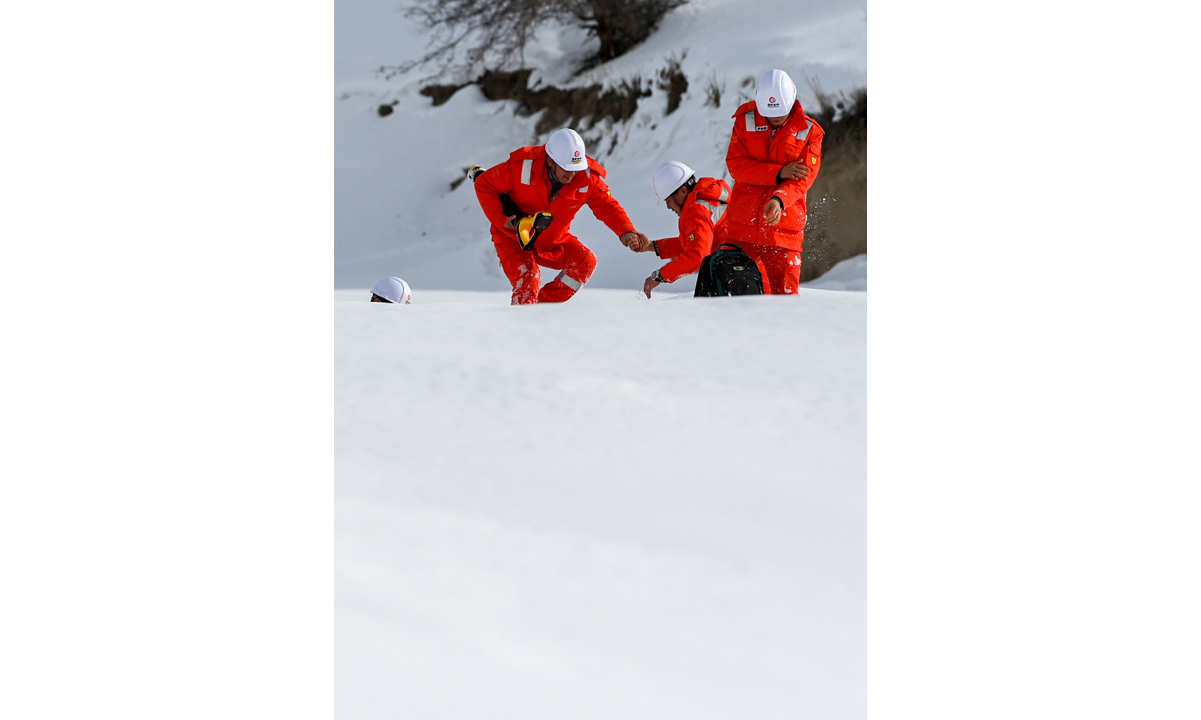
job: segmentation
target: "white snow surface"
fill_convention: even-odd
[[[449,188],[470,164],[493,165],[521,145],[538,144],[533,117],[515,117],[513,103],[491,103],[472,85],[438,108],[419,93],[421,73],[386,80],[377,70],[422,52],[423,35],[388,1],[336,4],[335,323],[335,705],[338,718],[732,718],[864,718],[866,710],[866,255],[843,262],[792,297],[693,299],[691,276],[643,297],[641,282],[663,260],[629,252],[585,208],[572,229],[599,257],[592,281],[565,305],[514,308],[470,183]],[[665,159],[683,160],[701,174],[722,177],[732,111],[751,91],[738,83],[771,67],[785,67],[797,81],[803,104],[811,98],[804,78],[817,77],[827,91],[864,85],[865,31],[862,6],[844,2],[695,0],[672,12],[644,47],[576,79],[565,70],[587,50],[577,30],[546,27],[527,58],[543,82],[582,84],[652,76],[674,56],[692,83],[679,110],[664,118],[665,93],[643,99],[638,115],[617,130],[622,142],[588,149],[606,165],[611,188],[639,228],[655,238],[675,234],[677,217],[653,201],[650,172]],[[366,303],[376,279],[400,275],[414,288],[412,306]],[[705,107],[705,80],[725,85],[721,108]],[[395,102],[393,114],[380,118],[377,107]]]
[[[866,293],[805,289],[796,297],[696,299],[680,294],[657,294],[651,302],[630,290],[588,289],[566,304],[513,308],[507,292],[416,290],[412,306],[367,303],[362,292],[336,291],[336,664],[335,694],[338,718],[453,717],[514,718],[863,718],[866,702]]]
[[[418,92],[425,82],[462,82],[477,77],[469,73],[434,77],[433,67],[390,78],[378,69],[420,57],[427,50],[424,29],[405,18],[396,0],[361,0],[336,3],[335,200],[335,288],[371,287],[381,276],[400,275],[416,289],[500,290],[508,288],[489,238],[488,226],[469,181],[450,188],[471,165],[495,166],[518,148],[547,141],[533,131],[539,115],[518,118],[514,101],[488,102],[477,85],[468,85],[439,107]],[[640,100],[637,115],[613,129],[609,120],[594,128],[579,126],[589,153],[606,167],[608,185],[637,228],[654,238],[677,234],[677,217],[654,199],[650,179],[655,167],[667,160],[681,160],[702,176],[730,178],[723,163],[736,108],[753,94],[753,80],[766,70],[778,66],[793,76],[803,106],[815,104],[810,79],[831,94],[866,86],[866,21],[864,4],[847,0],[693,0],[667,14],[653,37],[624,56],[573,78],[571,72],[596,43],[572,28],[543,27],[525,62],[535,71],[530,82],[577,86],[599,83],[608,88],[636,78],[654,93]],[[571,229],[599,258],[591,283],[592,287],[635,288],[662,262],[651,253],[633,254],[586,207],[577,215]],[[690,83],[678,109],[666,116],[667,93],[652,82],[671,60],[677,60]],[[708,85],[722,87],[720,108],[706,103]],[[378,107],[395,103],[393,113],[380,118]]]

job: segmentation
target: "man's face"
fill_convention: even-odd
[[[766,118],[771,125],[775,127],[778,127],[782,125],[787,121],[789,116],[785,115],[786,116],[774,117],[770,117]]]
[[[553,176],[557,182],[564,185],[569,184],[580,171],[569,171],[561,167],[556,163],[548,158]]]
[[[665,203],[668,209],[674,212],[678,216],[682,213],[683,203],[687,199],[688,190],[686,186],[682,186],[665,199]]]

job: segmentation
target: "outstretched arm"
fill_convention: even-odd
[[[626,236],[642,236],[636,230],[625,211],[612,195],[606,183],[601,179],[597,173],[592,173],[591,178],[591,186],[588,196],[587,204],[596,218],[612,230],[621,240],[623,244],[629,247],[634,238]]]
[[[674,258],[660,269],[660,273],[665,282],[674,282],[683,276],[697,272],[704,258],[711,252],[714,235],[714,227],[708,212],[699,204],[693,203],[684,213],[681,219],[681,235],[671,245],[680,248]]]

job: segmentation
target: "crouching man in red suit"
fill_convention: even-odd
[[[644,234],[637,232],[621,205],[613,198],[604,179],[606,173],[601,165],[585,154],[584,142],[576,131],[566,128],[555,132],[545,145],[524,147],[512,152],[508,160],[481,172],[476,167],[470,171],[480,205],[491,224],[491,235],[501,265],[513,288],[512,304],[567,301],[589,280],[596,266],[596,256],[580,240],[570,233],[570,223],[585,204],[596,218],[612,230],[626,247],[649,241]],[[560,271],[553,280],[542,286],[540,266]]]

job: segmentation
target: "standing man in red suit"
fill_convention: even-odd
[[[777,294],[796,294],[799,286],[802,248],[807,214],[806,195],[820,170],[823,129],[805,113],[796,97],[796,86],[784,70],[774,69],[765,73],[758,81],[755,101],[745,103],[737,110],[726,161],[734,183],[729,201],[727,216],[713,244],[731,242],[739,245],[766,270],[770,292]]]

